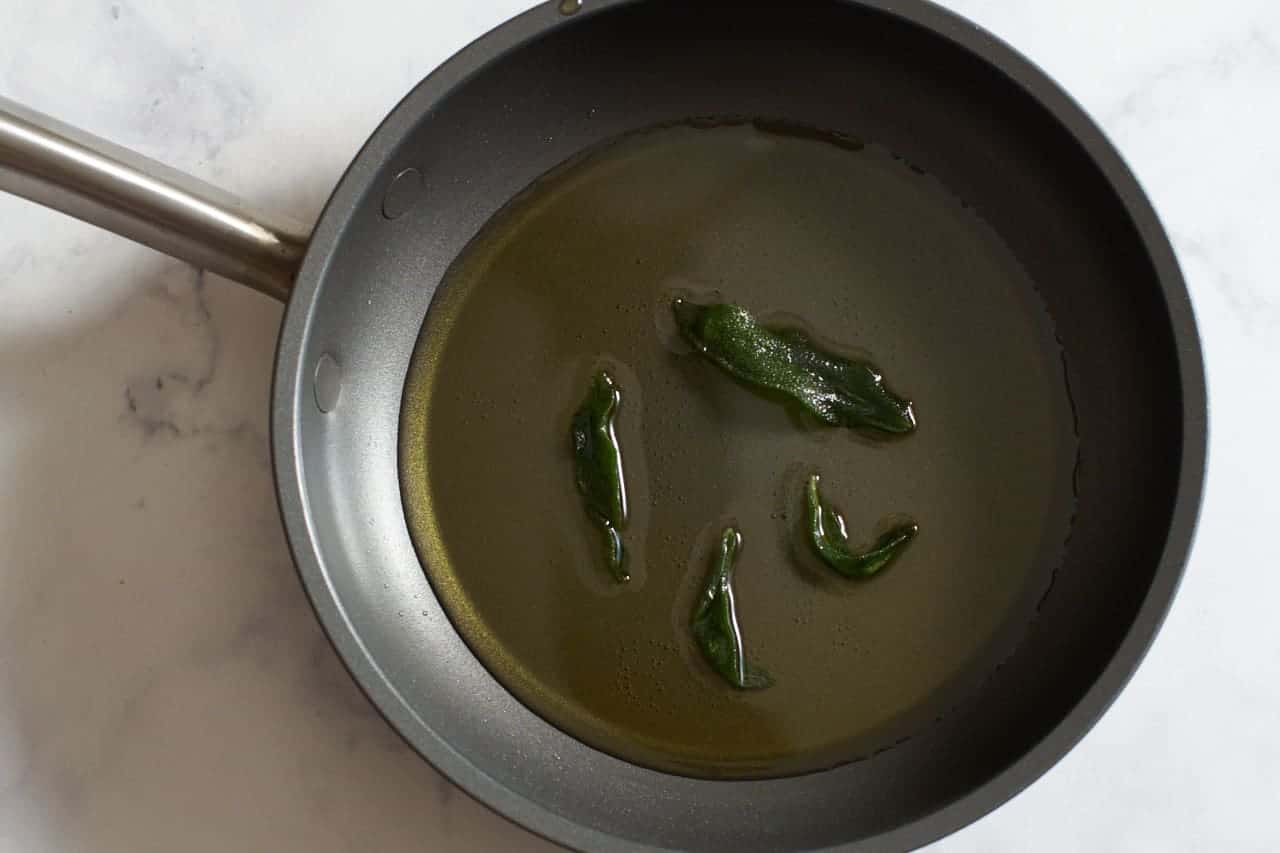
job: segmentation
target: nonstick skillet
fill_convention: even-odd
[[[271,437],[281,512],[303,584],[337,651],[381,712],[421,754],[475,797],[534,831],[572,847],[770,850],[850,845],[882,850],[925,844],[986,814],[1045,772],[1086,733],[1136,668],[1171,603],[1193,535],[1205,463],[1206,402],[1200,349],[1188,296],[1168,239],[1136,181],[1096,126],[1051,80],[1008,47],[953,14],[919,0],[802,0],[764,4],[702,0],[556,0],[533,9],[472,44],[418,85],[379,127],[341,180],[313,230],[259,213],[209,187],[13,104],[0,103],[0,186],[289,301],[277,350]],[[967,702],[893,749],[828,771],[784,779],[720,782],[673,776],[628,764],[574,740],[521,705],[477,661],[440,607],[409,539],[397,471],[397,436],[406,371],[433,294],[451,262],[491,216],[536,178],[587,148],[632,130],[697,116],[761,117],[870,139],[920,165],[981,212],[1026,269],[1054,320],[1071,388],[1078,429],[1077,514],[1062,566],[1017,649]],[[428,615],[414,622],[395,617],[415,597]]]

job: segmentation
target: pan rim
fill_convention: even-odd
[[[1037,102],[1087,154],[1104,177],[1132,221],[1151,262],[1163,294],[1177,354],[1183,410],[1183,434],[1178,482],[1167,538],[1150,587],[1125,636],[1105,668],[1073,708],[1042,741],[979,787],[932,813],[883,834],[854,843],[853,848],[913,848],[932,843],[984,817],[1034,783],[1083,739],[1124,689],[1145,656],[1170,609],[1190,556],[1203,493],[1208,447],[1207,392],[1202,351],[1190,297],[1172,245],[1146,193],[1113,144],[1082,107],[1045,72],[1011,46],[970,21],[927,0],[837,0],[892,16],[947,40],[1000,72]],[[510,20],[465,47],[414,87],[371,135],[336,186],[319,219],[283,320],[273,373],[271,443],[279,506],[296,569],[324,631],[351,675],[382,716],[425,759],[464,791],[502,816],[554,842],[577,849],[648,849],[577,823],[522,796],[486,774],[444,740],[399,695],[368,652],[334,592],[318,549],[303,476],[298,411],[307,396],[304,355],[322,283],[347,219],[398,143],[424,113],[473,73],[512,50],[571,21],[644,0],[594,0],[572,20],[558,13],[556,0],[550,0]]]

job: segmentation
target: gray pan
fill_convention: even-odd
[[[1171,604],[1193,536],[1205,464],[1206,400],[1200,348],[1187,293],[1168,239],[1133,176],[1093,122],[1044,74],[1004,44],[967,22],[922,0],[792,1],[781,3],[556,0],[527,12],[472,44],[418,85],[379,127],[341,180],[313,230],[265,217],[216,191],[12,104],[0,104],[0,186],[288,300],[274,372],[272,440],[280,508],[303,584],[333,644],[373,702],[416,750],[470,794],[529,829],[574,848],[772,850],[849,845],[882,851],[926,844],[984,815],[1039,777],[1085,734],[1133,673]],[[575,740],[522,706],[478,662],[440,607],[409,539],[397,471],[397,435],[406,371],[434,291],[452,260],[494,213],[533,180],[584,149],[636,128],[706,115],[760,116],[857,135],[899,151],[979,209],[1034,279],[1060,336],[1079,422],[1078,513],[1063,565],[1018,650],[963,705],[894,749],[831,770],[791,778],[725,782],[678,777],[628,764]],[[419,622],[395,617],[412,598],[428,611]]]

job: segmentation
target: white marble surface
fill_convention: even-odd
[[[369,707],[325,642],[293,573],[276,515],[265,434],[269,373],[280,308],[262,297],[30,204],[0,196],[0,810],[0,851],[548,849],[459,793],[410,752]],[[1279,523],[1280,309],[1280,5],[1271,0],[947,0],[1039,61],[1101,119],[1151,193],[1183,259],[1205,340],[1214,417],[1210,477],[1199,538],[1184,588],[1152,655],[1109,715],[1067,759],[1010,805],[935,847],[939,851],[1280,850],[1280,561],[1271,524]],[[205,4],[152,0],[5,0],[0,17],[0,92],[281,210],[313,218],[340,172],[374,125],[412,84],[464,43],[527,4],[527,0],[311,2],[236,0]]]

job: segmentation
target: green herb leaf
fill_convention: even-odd
[[[743,690],[764,689],[773,683],[771,677],[764,671],[749,664],[746,660],[741,633],[738,623],[732,583],[732,569],[743,539],[737,529],[731,527],[725,529],[721,535],[708,582],[695,610],[692,622],[692,632],[703,655],[712,668],[734,687]]]
[[[626,524],[628,512],[622,456],[615,428],[615,419],[622,400],[620,389],[609,374],[602,370],[595,375],[584,401],[573,417],[571,425],[571,437],[575,463],[576,483],[588,514],[604,531],[606,565],[616,581],[623,582],[631,579],[625,567],[625,553],[620,531]]]
[[[823,505],[818,487],[820,475],[814,474],[808,480],[806,491],[807,530],[811,544],[819,557],[827,566],[847,578],[864,579],[872,577],[887,567],[899,557],[918,533],[918,526],[913,522],[906,522],[896,526],[878,538],[874,545],[864,550],[854,549],[850,545],[844,519],[837,509]]]
[[[825,424],[897,436],[911,432],[917,427],[912,403],[895,395],[886,386],[877,367],[821,350],[802,330],[769,327],[759,324],[745,308],[730,304],[701,305],[677,298],[672,306],[681,334],[702,354],[735,377],[758,388],[786,395]]]

